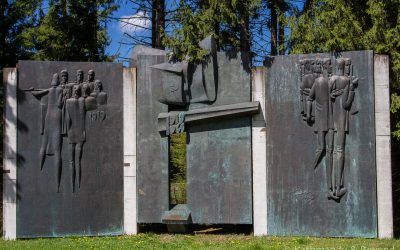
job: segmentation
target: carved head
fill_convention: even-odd
[[[89,96],[90,94],[90,89],[89,85],[85,83],[85,84],[82,85],[82,96],[85,97]]]
[[[92,69],[88,71],[88,80],[89,82],[93,82],[95,78],[95,74],[94,69],[93,71]]]
[[[68,83],[68,73],[66,69],[65,69],[61,71],[61,83],[64,84]]]
[[[322,61],[322,67],[325,72],[326,70],[326,72],[328,75],[332,73],[332,68],[331,59],[329,58],[324,58]]]
[[[102,90],[102,84],[100,80],[96,80],[94,86],[94,92],[101,92]]]
[[[313,67],[314,61],[311,59],[304,59],[303,62],[304,60],[305,68],[305,74],[309,74],[313,73]]]
[[[337,59],[337,75],[341,76],[345,75],[344,74],[345,59],[344,58],[341,58]]]
[[[350,76],[351,72],[351,59],[347,58],[346,58],[344,60],[344,75],[349,76]]]
[[[322,59],[317,59],[315,60],[314,69],[314,73],[320,74],[321,72],[322,74]]]
[[[300,62],[299,60],[301,73],[303,76],[304,72],[305,64],[305,60],[303,59],[301,59]]]
[[[84,73],[83,70],[79,69],[78,71],[77,69],[77,82],[79,83],[83,82],[84,77]]]
[[[51,86],[58,86],[60,84],[59,75],[56,73],[54,74],[53,75],[51,83]]]
[[[79,85],[74,85],[72,90],[73,94],[73,96],[76,100],[77,99],[81,96],[81,86]]]

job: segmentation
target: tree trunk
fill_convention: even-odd
[[[7,0],[0,0],[0,20],[2,20],[0,23],[0,72],[5,65],[5,54],[6,40],[5,15],[5,11],[7,7],[8,3]]]
[[[281,19],[283,18],[278,18],[279,29],[278,32],[278,37],[279,55],[284,55],[285,53],[285,29],[284,20]],[[278,13],[281,17],[285,12],[285,1],[283,0],[277,0],[277,8],[279,9],[279,13]]]
[[[278,19],[276,7],[275,0],[268,0],[268,7],[270,10],[270,21],[269,25],[270,33],[270,45],[271,51],[270,53],[272,56],[277,55],[277,49],[278,45],[277,40],[277,26],[278,22],[277,21]]]
[[[153,48],[164,49],[164,47],[162,43],[162,31],[165,27],[165,0],[152,0],[152,46]]]
[[[243,51],[247,52],[250,51],[250,43],[249,24],[249,16],[246,12],[246,14],[244,14],[243,20],[240,26],[240,50]]]

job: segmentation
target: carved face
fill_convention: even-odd
[[[78,70],[77,73],[77,80],[78,82],[82,82],[83,80],[84,74],[83,76],[83,71],[82,70]]]
[[[93,82],[95,77],[95,72],[93,70],[89,70],[88,73],[88,80],[89,82]]]
[[[55,73],[52,78],[51,86],[58,86],[60,83],[59,79],[59,75],[56,73]]]
[[[81,87],[78,85],[74,85],[73,88],[72,93],[73,91],[73,97],[77,99],[81,96]]]
[[[321,66],[322,64],[321,60],[316,60],[315,64],[314,65],[314,72],[318,74],[321,73]]]
[[[305,73],[308,74],[312,73],[313,72],[313,68],[312,61],[308,59],[306,59],[304,63],[305,65]]]
[[[350,60],[346,60],[345,63],[344,70],[344,74],[347,76],[351,75],[350,74],[351,64]]]
[[[323,62],[323,69],[327,71],[328,74],[331,74],[332,73],[332,69],[331,60],[329,59],[325,59]]]
[[[102,90],[102,83],[98,80],[95,81],[94,90],[96,92],[101,92]]]
[[[61,82],[63,83],[67,83],[68,81],[68,73],[66,72],[62,72],[61,75]]]

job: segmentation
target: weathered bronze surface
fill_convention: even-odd
[[[358,84],[358,78],[352,75],[352,67],[350,58],[337,58],[337,67],[336,74],[332,76],[332,58],[315,59],[317,63],[312,72],[304,75],[302,65],[308,59],[300,60],[300,68],[302,80],[301,88],[302,96],[308,96],[306,106],[306,112],[302,111],[302,115],[305,116],[307,123],[314,127],[314,132],[317,133],[317,139],[318,145],[313,165],[315,169],[322,159],[324,155],[326,155],[328,167],[328,174],[326,178],[328,183],[328,198],[340,202],[340,200],[347,190],[344,186],[344,162],[345,134],[348,133],[349,113],[351,109],[354,98],[356,88]],[[308,91],[304,88],[303,79],[314,79]],[[301,98],[303,103],[305,98]],[[315,79],[313,77],[319,74]],[[300,106],[304,107],[304,103]]]
[[[142,47],[136,48],[132,60],[138,68],[138,130],[137,134],[138,142],[138,223],[162,223],[162,215],[174,213],[170,208],[168,190],[169,185],[168,166],[168,140],[170,134],[186,131],[188,135],[187,148],[188,169],[187,174],[187,204],[180,204],[188,207],[193,223],[252,224],[251,173],[251,114],[259,111],[259,103],[250,103],[250,74],[246,55],[221,53],[217,53],[213,39],[207,38],[200,44],[211,53],[200,63],[167,61],[166,52]]]
[[[266,101],[268,193],[268,232],[274,235],[307,235],[324,236],[377,237],[377,227],[375,147],[373,51],[360,51],[358,52],[344,52],[338,55],[320,54],[281,56],[270,59],[266,79]]]
[[[123,186],[122,115],[122,65],[111,63],[36,62],[32,61],[20,61],[18,65],[19,74],[18,87],[18,122],[17,147],[18,165],[17,176],[18,180],[17,201],[17,237],[48,237],[74,235],[84,235],[121,234],[123,230]],[[76,72],[76,81],[69,82],[70,72]],[[96,84],[96,78],[101,79],[103,85]],[[89,72],[86,82],[84,72]]]

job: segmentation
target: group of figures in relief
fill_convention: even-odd
[[[329,190],[328,199],[332,199],[339,202],[341,198],[347,191],[344,185],[345,146],[346,136],[349,130],[349,115],[354,99],[356,89],[358,85],[358,78],[353,76],[353,67],[349,58],[341,58],[332,60],[332,58],[319,58],[315,59],[304,59],[300,60],[301,88],[300,86],[301,114],[303,119],[308,125],[313,126],[314,131],[317,135],[318,141],[318,145],[313,165],[315,169],[326,154],[328,170],[327,169],[327,181]],[[333,75],[333,68],[337,71]]]
[[[61,154],[63,137],[67,136],[69,145],[69,163],[72,174],[71,182],[73,193],[77,187],[80,188],[81,178],[82,173],[81,162],[83,147],[86,140],[86,128],[85,123],[87,111],[94,110],[100,106],[107,104],[107,94],[103,91],[103,87],[100,80],[95,80],[95,74],[94,70],[89,70],[87,81],[84,81],[84,74],[83,70],[77,70],[77,77],[75,82],[68,82],[69,79],[67,70],[61,70],[60,75],[56,72],[52,77],[50,87],[46,89],[38,89],[32,88],[25,90],[31,92],[34,97],[40,100],[41,108],[41,126],[40,131],[42,138],[39,155],[40,163],[40,170],[42,170],[47,156],[54,155],[57,179],[57,192],[59,192],[62,172],[62,159]]]

